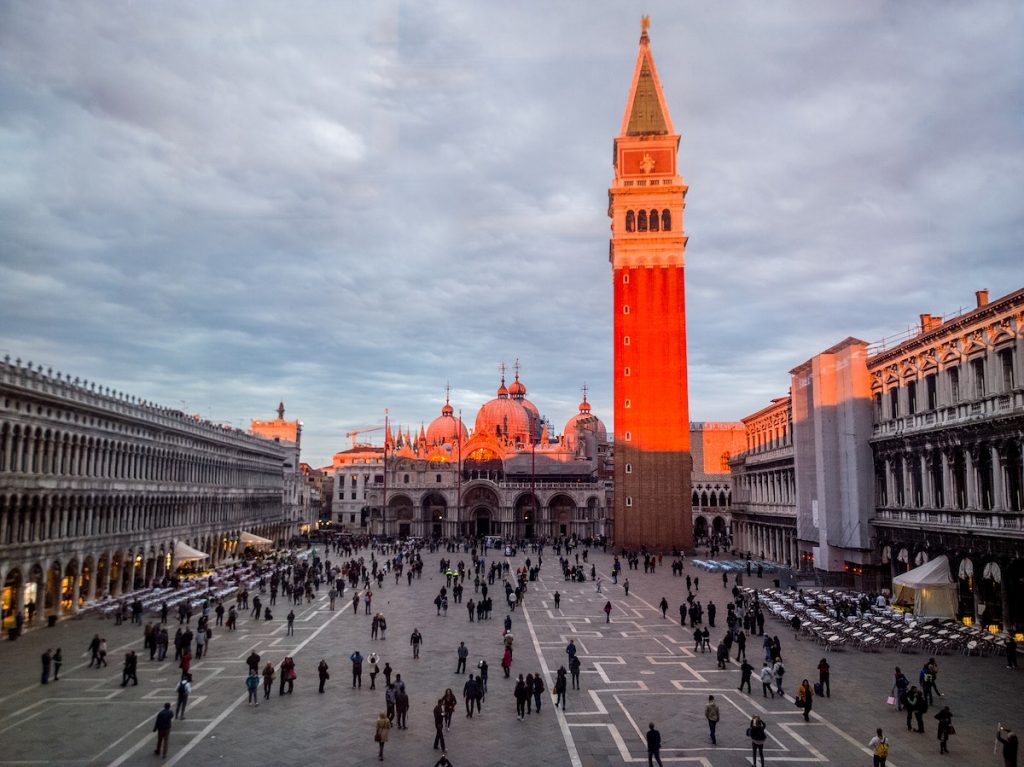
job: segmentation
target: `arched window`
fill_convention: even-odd
[[[640,210],[638,214],[637,231],[640,232],[644,232],[648,231],[648,223],[647,212],[644,210]]]
[[[650,231],[655,232],[659,231],[659,226],[658,211],[653,208],[650,212],[649,225]]]
[[[626,212],[625,223],[625,227],[627,232],[635,232],[635,214],[633,210],[629,210]]]
[[[661,227],[662,231],[671,231],[671,214],[669,209],[664,209],[661,214]]]

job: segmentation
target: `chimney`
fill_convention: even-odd
[[[989,292],[986,288],[975,292],[976,300],[976,308],[981,308],[988,305],[989,301]]]
[[[926,333],[935,328],[939,327],[942,323],[942,316],[934,316],[927,313],[919,314],[920,322],[920,333]]]

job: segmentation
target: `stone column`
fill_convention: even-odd
[[[924,508],[931,509],[935,509],[935,501],[931,465],[934,458],[934,453],[922,453],[920,459],[922,483],[922,499]]]
[[[993,501],[992,506],[993,510],[1005,510],[1009,508],[1005,495],[1005,487],[1003,461],[1002,452],[994,445],[990,448],[991,452],[993,486]]]
[[[73,577],[72,586],[71,609],[72,615],[76,615],[79,611],[80,597],[80,591],[82,576],[81,571],[82,565],[81,561],[79,561],[75,576]]]
[[[965,476],[967,505],[967,509],[975,510],[979,508],[978,501],[978,495],[977,480],[972,452],[967,446],[964,450],[965,466]]]

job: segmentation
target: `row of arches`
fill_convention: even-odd
[[[695,508],[720,507],[727,507],[731,505],[731,493],[726,490],[713,490],[694,490],[692,496],[692,505]]]
[[[456,510],[440,492],[428,493],[416,503],[408,494],[400,493],[388,498],[386,515],[375,509],[371,523],[372,531],[388,535],[432,537],[459,535],[499,535],[517,538],[566,535],[594,535],[595,526],[603,521],[604,511],[597,496],[591,496],[582,504],[567,493],[555,493],[545,502],[537,494],[526,492],[519,494],[509,506],[503,506],[496,491],[490,487],[479,485],[465,490],[461,508]]]
[[[0,424],[0,474],[5,472],[57,476],[251,486],[271,486],[280,480],[280,465],[272,456],[239,450],[232,458],[214,457],[198,451],[167,448],[69,431],[6,421]]]
[[[85,538],[179,527],[238,524],[280,518],[281,500],[280,495],[263,493],[242,496],[204,495],[182,495],[158,497],[139,494],[123,495],[80,493],[52,494],[0,494],[0,544],[10,545]]]
[[[654,209],[647,210],[643,209],[637,210],[626,210],[625,225],[627,232],[645,232],[672,231],[671,213],[669,209],[658,210]]]
[[[34,608],[35,620],[43,620],[48,616],[75,613],[95,599],[128,597],[132,592],[149,586],[174,573],[174,547],[176,540],[210,555],[203,563],[215,566],[234,556],[242,546],[239,541],[241,531],[238,527],[222,531],[173,539],[110,547],[92,546],[81,552],[65,553],[58,557],[17,563],[0,562],[0,582],[3,588],[2,597],[3,623],[5,628],[13,627],[18,611],[27,619],[30,603]],[[246,527],[247,531],[273,540],[286,532],[277,522]]]

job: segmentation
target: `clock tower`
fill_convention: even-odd
[[[637,59],[619,135],[614,140],[614,179],[608,195],[611,224],[610,260],[613,272],[614,318],[614,378],[615,474],[614,531],[616,547],[693,548],[687,370],[684,283],[684,257],[687,240],[682,226],[687,188],[678,170],[679,135],[674,130],[650,48],[648,17],[644,17]]]

